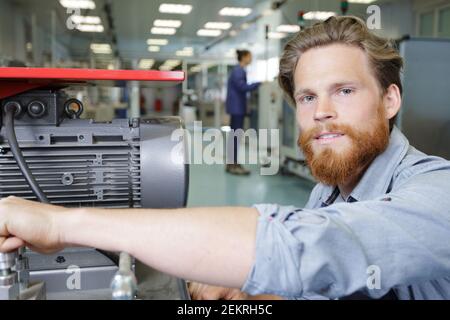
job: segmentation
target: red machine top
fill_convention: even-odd
[[[107,81],[111,84],[111,81],[139,81],[165,83],[178,83],[184,81],[186,75],[181,71],[159,71],[151,70],[147,71],[141,70],[114,70],[92,69],[76,69],[54,68],[20,68],[15,67],[11,68],[0,68],[0,99],[33,89],[41,87],[47,87],[52,85],[61,86],[73,84],[79,84],[103,81]]]

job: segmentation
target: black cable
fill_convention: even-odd
[[[40,202],[49,203],[49,201],[38,184],[37,183],[24,159],[22,152],[18,144],[14,128],[14,118],[16,111],[17,106],[13,105],[5,105],[5,129],[6,137],[8,141],[10,148],[19,167],[23,175],[34,193]]]

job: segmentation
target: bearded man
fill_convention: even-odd
[[[301,134],[298,140],[313,174],[319,182],[312,192],[305,208],[272,204],[257,204],[251,208],[231,207],[192,208],[165,210],[141,209],[108,210],[93,208],[70,209],[9,197],[0,201],[0,251],[5,252],[26,245],[40,252],[53,252],[70,245],[90,246],[106,250],[128,252],[143,262],[157,269],[175,276],[196,281],[191,287],[193,298],[226,299],[242,298],[413,299],[450,299],[450,162],[415,150],[393,122],[401,106],[402,87],[400,77],[403,60],[390,42],[371,33],[360,19],[346,16],[331,18],[299,32],[286,46],[280,61],[279,84],[295,107]]]

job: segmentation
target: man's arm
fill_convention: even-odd
[[[237,70],[234,74],[232,78],[236,88],[240,91],[243,92],[247,92],[255,90],[260,84],[259,82],[249,84],[248,85],[246,76],[245,71],[241,70]]]
[[[37,203],[16,198],[0,199],[0,251],[11,250],[25,243],[37,250],[47,252],[71,245],[96,247],[104,250],[128,252],[144,263],[162,271],[181,278],[223,286],[240,288],[245,281],[254,259],[257,218],[257,211],[252,208],[235,207],[168,209],[120,209],[112,210],[87,208],[79,209],[69,209]]]
[[[338,203],[319,209],[301,209],[271,205],[256,206],[260,213],[256,244],[255,263],[242,290],[253,295],[264,293],[280,295],[285,297],[302,298],[307,294],[315,293],[330,298],[339,298],[363,289],[374,298],[380,297],[396,286],[417,284],[433,280],[441,280],[450,274],[450,194],[450,168],[441,171],[437,165],[435,170],[416,175],[388,194],[372,200],[349,203]]]

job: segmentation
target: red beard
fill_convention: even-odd
[[[375,125],[369,131],[358,131],[347,125],[330,124],[323,127],[317,127],[306,131],[301,134],[298,139],[298,144],[302,149],[305,155],[307,163],[310,168],[312,174],[318,181],[328,185],[338,185],[343,184],[353,177],[358,174],[372,162],[374,158],[383,152],[386,148],[389,142],[389,127],[384,115],[384,107],[380,107]],[[326,147],[316,155],[311,147],[315,137],[325,130],[330,132],[337,131],[346,135],[351,140],[351,147],[347,150],[343,152],[335,152],[332,148]]]

